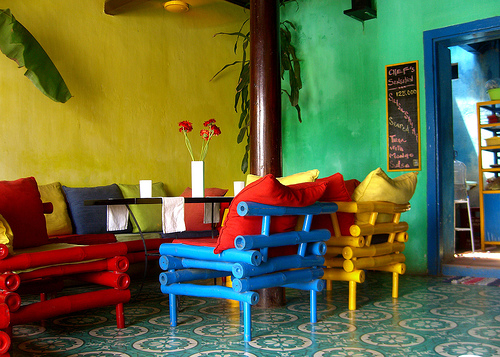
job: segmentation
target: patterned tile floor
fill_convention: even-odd
[[[347,310],[347,283],[334,283],[334,290],[318,294],[318,324],[309,324],[307,293],[293,290],[286,290],[288,303],[283,307],[270,310],[252,309],[253,341],[245,344],[242,339],[238,305],[224,300],[183,297],[178,327],[173,328],[169,326],[168,299],[158,291],[158,282],[148,282],[138,300],[125,306],[127,328],[120,330],[115,329],[114,308],[103,308],[47,320],[43,328],[40,324],[15,326],[11,356],[112,356],[123,357],[172,355],[181,357],[210,356],[224,357],[237,356],[309,356],[320,357],[343,356],[359,357],[442,356],[500,356],[500,288],[492,286],[466,286],[446,283],[443,278],[406,276],[400,277],[400,299],[392,300],[390,274],[368,272],[367,281],[358,286],[358,311]]]

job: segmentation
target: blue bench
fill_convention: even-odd
[[[327,229],[310,230],[313,215],[334,213],[338,206],[334,203],[318,203],[305,207],[286,207],[266,205],[252,202],[240,202],[237,207],[237,211],[240,216],[262,216],[261,235],[247,235],[237,236],[235,240],[235,248],[228,249],[219,254],[214,254],[212,247],[170,243],[160,245],[160,268],[165,271],[160,274],[161,291],[169,296],[171,326],[177,326],[177,305],[176,296],[181,295],[229,299],[239,301],[244,313],[244,342],[251,341],[251,306],[258,302],[260,296],[255,290],[274,287],[286,287],[310,291],[310,319],[312,324],[317,321],[316,306],[316,292],[323,290],[325,283],[322,279],[324,260],[323,256],[326,252],[326,242],[330,237],[330,233]],[[296,231],[270,234],[270,223],[274,216],[295,215],[304,216],[302,229]],[[232,287],[213,285],[199,285],[192,282],[197,280],[222,277],[231,276]],[[272,257],[268,257],[269,248],[286,246],[297,245],[297,254]]]

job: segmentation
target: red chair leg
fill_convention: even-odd
[[[124,307],[123,303],[120,303],[116,305],[116,314],[117,328],[120,329],[125,327],[124,314]]]

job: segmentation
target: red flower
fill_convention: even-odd
[[[213,136],[217,136],[221,134],[221,130],[218,126],[214,124],[216,120],[212,118],[204,122],[203,124],[205,128],[200,131],[200,135],[203,139],[200,157],[201,162],[205,159],[208,149],[209,143]],[[183,133],[185,139],[185,143],[190,155],[191,159],[195,161],[190,141],[187,134],[193,130],[192,122],[187,121],[182,121],[178,123],[179,127],[179,132]]]
[[[179,127],[180,125],[179,132],[183,132],[188,133],[192,131],[193,129],[192,123],[188,121],[181,121],[183,122],[179,122]]]
[[[208,127],[212,124],[216,122],[216,120],[212,118],[212,119],[207,120],[209,121],[205,121],[203,125],[206,127]]]
[[[208,141],[210,137],[210,131],[206,129],[202,129],[200,132],[200,136],[202,136],[204,140]]]
[[[216,136],[217,136],[221,134],[221,131],[219,127],[215,125],[212,125],[210,128],[210,130],[214,133],[211,135]]]

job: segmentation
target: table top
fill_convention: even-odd
[[[85,206],[107,205],[119,205],[142,204],[162,204],[162,197],[153,197],[151,198],[119,198],[99,199],[85,200],[84,203]],[[216,203],[231,202],[234,197],[229,197],[211,196],[209,197],[185,197],[185,203]]]

